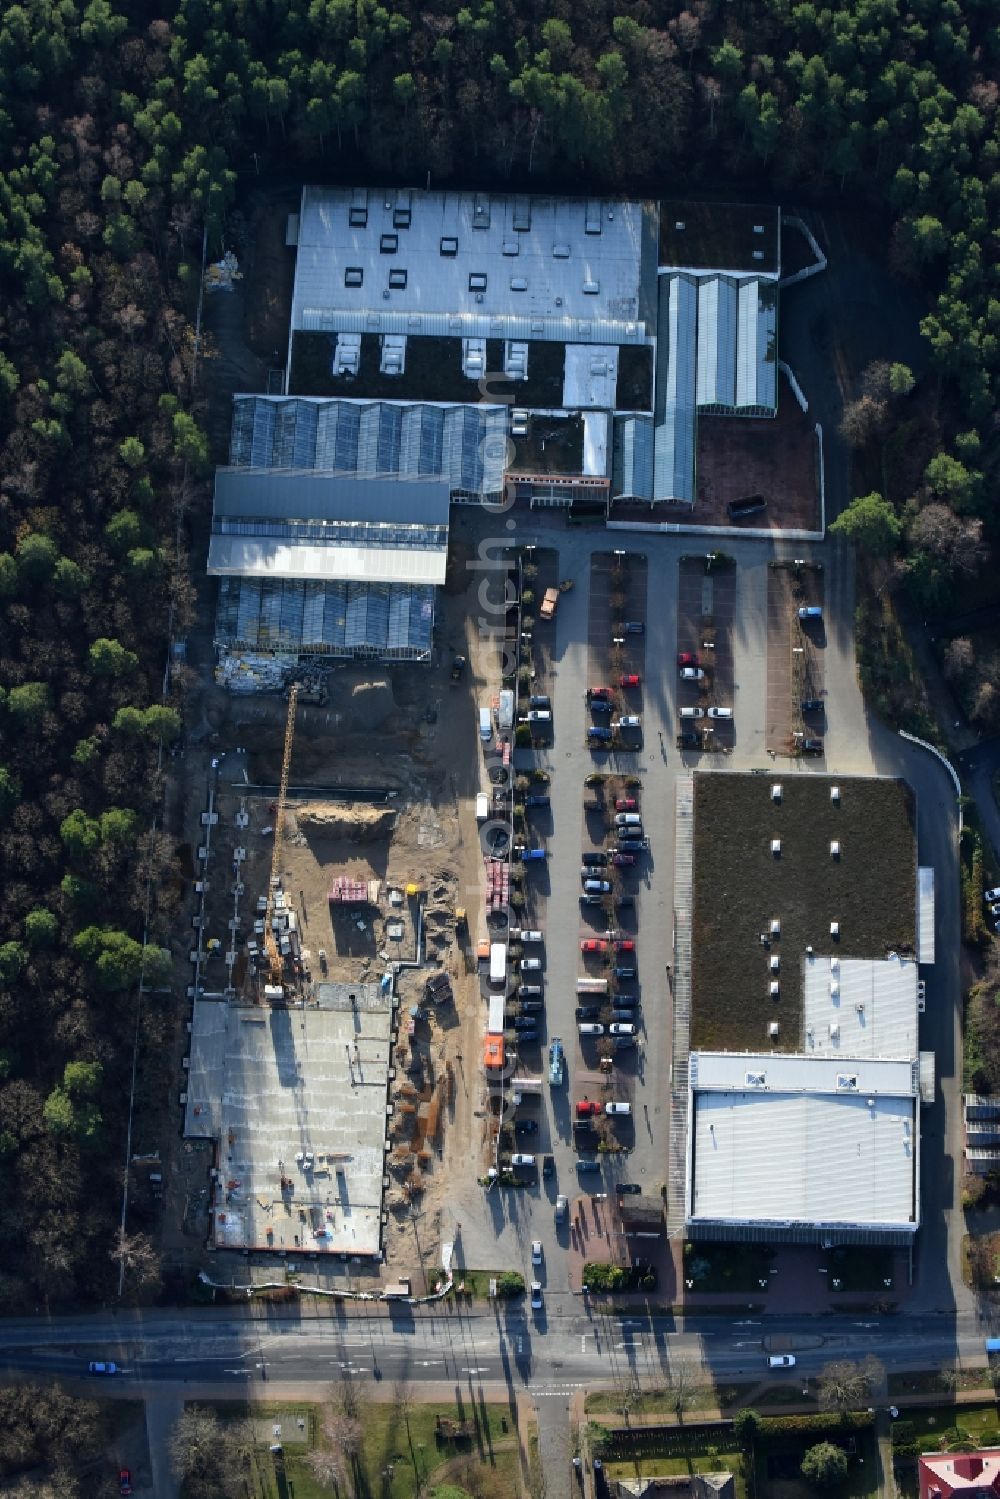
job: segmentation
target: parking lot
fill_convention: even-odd
[[[801,609],[822,609],[824,601],[823,571],[815,566],[792,562],[769,566],[767,588],[767,666],[766,747],[779,754],[822,754],[826,724],[824,658],[826,638],[822,612],[814,618],[801,617]]]
[[[677,593],[677,663],[680,684],[677,736],[690,736],[680,740],[680,747],[688,750],[731,751],[736,735],[734,696],[733,625],[736,591],[736,565],[719,565],[702,556],[680,558]],[[720,710],[730,717],[714,717]]]

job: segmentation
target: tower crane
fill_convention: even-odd
[[[264,921],[264,945],[271,984],[277,986],[283,983],[284,964],[273,928],[275,897],[282,861],[287,792],[294,735],[296,706],[300,683],[293,682],[290,687],[283,753],[274,826],[274,836],[271,867]]]

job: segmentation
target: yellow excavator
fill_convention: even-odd
[[[290,687],[283,754],[274,822],[273,850],[264,921],[264,943],[270,986],[283,986],[284,963],[273,928],[275,896],[279,881],[282,861],[287,793],[294,736],[296,706],[300,684],[292,683]]]

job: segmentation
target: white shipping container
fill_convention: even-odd
[[[496,986],[506,984],[506,945],[502,943],[492,943],[490,947],[490,984]]]
[[[476,815],[477,822],[483,822],[488,819],[489,813],[489,796],[485,793],[481,792],[476,795],[476,801],[475,805]]]
[[[502,1035],[504,1030],[504,1020],[505,998],[503,994],[493,994],[489,999],[488,1033],[492,1035]]]

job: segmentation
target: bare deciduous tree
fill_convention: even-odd
[[[884,1374],[882,1366],[876,1358],[869,1356],[863,1362],[837,1361],[824,1366],[819,1378],[819,1403],[823,1409],[851,1410],[869,1406],[874,1390],[881,1384]]]
[[[973,671],[975,664],[975,653],[972,641],[966,637],[957,637],[948,642],[943,654],[943,665],[945,676],[952,681],[960,679]]]
[[[976,574],[988,555],[988,548],[984,542],[982,521],[975,518],[959,517],[946,505],[933,503],[920,510],[912,524],[910,538],[913,546],[934,556],[953,573],[968,576]]]

